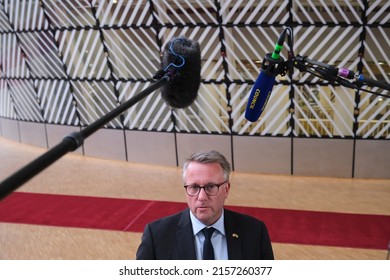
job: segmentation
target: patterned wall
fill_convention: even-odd
[[[108,128],[131,130],[172,131],[187,133],[312,137],[365,138],[390,139],[390,98],[343,87],[296,69],[284,77],[279,76],[266,110],[257,122],[252,123],[243,118],[249,93],[259,72],[261,61],[265,54],[272,51],[283,28],[290,27],[294,30],[294,54],[307,55],[310,59],[361,72],[374,79],[390,82],[390,0],[365,1],[290,0],[282,1],[260,0],[233,1],[223,0],[136,0],[132,1],[42,0],[0,0],[0,118],[51,124],[86,126],[149,86],[153,81],[152,76],[160,67],[160,54],[166,43],[174,37],[183,35],[200,43],[202,60],[201,83],[197,101],[186,109],[171,109],[162,100],[158,93],[149,96],[109,123]],[[286,60],[290,45],[286,43],[281,56]],[[390,92],[377,88],[369,89],[386,96]]]

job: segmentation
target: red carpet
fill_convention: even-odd
[[[15,192],[0,202],[0,222],[73,227],[138,232],[142,232],[145,224],[160,217],[175,213],[187,207],[185,203],[125,199],[61,195],[40,194]],[[370,215],[291,210],[233,206],[227,208],[243,213],[249,214],[265,222],[269,230],[272,242],[283,243],[333,246],[374,249],[387,249],[390,238],[390,216],[382,215]]]

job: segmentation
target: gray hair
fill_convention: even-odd
[[[204,163],[204,164],[211,163],[218,163],[221,167],[222,168],[225,181],[229,181],[229,176],[231,171],[231,167],[229,162],[227,160],[224,155],[223,155],[217,151],[213,150],[208,150],[210,151],[200,151],[193,154],[188,158],[185,161],[183,165],[183,169],[182,173],[183,181],[185,181],[186,174],[187,170],[188,167],[191,162]]]

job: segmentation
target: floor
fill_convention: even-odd
[[[350,213],[390,215],[390,180],[355,179],[265,175],[232,172],[231,181],[231,191],[226,204],[231,205]],[[42,193],[141,199],[184,202],[184,194],[181,188],[181,168],[146,165],[84,157],[76,154],[68,154],[20,187],[17,191]],[[0,223],[0,259],[133,259],[141,238],[141,233],[121,232],[115,231],[4,223]],[[375,250],[273,243],[275,257],[281,260],[340,259],[383,260],[387,258],[388,250]],[[46,151],[43,149],[10,141],[0,137],[0,177],[1,181]]]

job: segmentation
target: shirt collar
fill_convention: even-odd
[[[204,227],[213,227],[217,230],[222,234],[225,235],[224,220],[224,212],[222,209],[222,214],[220,218],[213,224],[209,226],[207,226],[205,225],[196,218],[190,210],[190,218],[192,223],[193,231],[194,236],[198,234]]]

